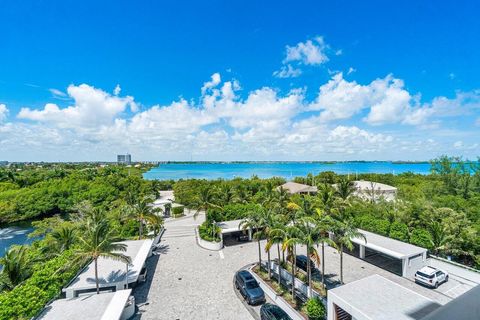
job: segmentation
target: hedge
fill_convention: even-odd
[[[184,206],[174,206],[176,207],[172,207],[172,215],[175,217],[183,216],[184,212]]]
[[[261,206],[257,204],[250,203],[248,204],[231,204],[227,205],[222,208],[217,208],[209,209],[207,213],[207,220],[211,221],[214,220],[218,222],[224,221],[228,221],[241,219],[247,217],[250,212],[261,210]]]
[[[61,288],[65,285],[74,277],[78,270],[77,268],[71,266],[71,261],[73,256],[71,252],[65,251],[62,255],[43,263],[38,264],[31,277],[27,279],[24,283],[17,286],[12,290],[0,294],[0,319],[29,319],[38,314],[49,301],[57,296],[60,292]],[[58,271],[65,269],[65,271]]]

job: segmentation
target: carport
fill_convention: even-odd
[[[423,248],[397,240],[370,232],[364,230],[358,229],[366,238],[353,238],[354,248],[352,251],[346,251],[349,253],[368,262],[401,276],[408,278],[413,277],[416,271],[427,264],[426,258],[427,249]]]
[[[244,230],[242,230],[240,226],[242,219],[237,220],[233,220],[229,221],[217,222],[217,226],[221,228],[221,232],[224,245],[229,245],[233,244],[238,243],[240,238],[245,237],[247,241],[252,241],[252,230],[248,228],[248,232],[246,235]]]

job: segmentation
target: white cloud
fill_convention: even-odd
[[[349,118],[359,112],[364,108],[367,107],[370,97],[370,91],[368,87],[360,85],[354,81],[350,82],[343,79],[343,73],[337,73],[327,83],[321,86],[318,96],[315,102],[310,105],[310,110],[322,110],[320,117],[321,120],[326,121]]]
[[[116,87],[115,87],[113,92],[115,96],[118,96],[120,94],[121,90],[121,88],[119,84],[117,84]]]
[[[66,97],[67,95],[67,94],[60,90],[54,88],[50,88],[49,90],[51,94],[55,97]]]
[[[221,77],[219,73],[215,73],[211,76],[211,80],[207,82],[206,81],[201,89],[202,95],[205,94],[206,91],[212,88],[217,86],[221,81]]]
[[[73,103],[64,108],[50,102],[41,109],[23,108],[18,115],[19,119],[32,120],[5,123],[6,105],[0,105],[0,149],[8,154],[21,155],[23,160],[31,160],[34,154],[39,160],[92,160],[93,155],[101,160],[107,160],[119,151],[128,150],[139,159],[164,160],[184,160],[193,158],[197,160],[300,159],[305,160],[332,159],[404,159],[407,150],[411,159],[425,159],[436,155],[440,150],[446,153],[453,150],[467,155],[479,151],[475,141],[476,127],[464,131],[442,127],[441,117],[477,116],[480,109],[480,92],[458,92],[454,98],[438,97],[428,102],[420,102],[420,95],[408,92],[402,80],[389,75],[366,84],[345,80],[342,73],[334,74],[328,82],[321,86],[316,99],[308,99],[307,89],[295,89],[285,93],[270,87],[264,87],[242,94],[240,85],[237,80],[222,81],[221,74],[215,73],[202,87],[200,99],[180,99],[165,105],[154,105],[132,115],[127,108],[137,110],[133,97],[121,97],[87,85],[69,86],[67,92]],[[368,126],[395,122],[398,126],[372,127]],[[402,125],[416,125],[416,130],[402,129]],[[462,145],[454,145],[453,141],[461,141]],[[428,125],[428,135],[424,136]]]
[[[302,73],[303,72],[299,69],[293,67],[289,64],[282,66],[280,70],[274,72],[273,75],[274,76],[280,78],[292,78],[299,77]]]
[[[7,118],[9,111],[5,104],[0,104],[0,123],[4,122]]]
[[[42,110],[33,110],[29,108],[22,108],[18,114],[18,118],[41,122],[52,123],[65,128],[75,128],[80,129],[94,127],[100,125],[111,124],[113,120],[129,107],[132,112],[137,112],[137,106],[134,101],[133,97],[127,96],[123,98],[112,96],[106,92],[95,88],[86,84],[83,84],[78,86],[70,85],[67,90],[69,96],[74,100],[75,105],[64,108],[60,108],[57,104],[47,103]]]
[[[347,75],[349,75],[357,71],[356,70],[356,69],[352,67],[351,66],[348,70]]]
[[[286,46],[286,56],[283,63],[293,62],[294,61],[302,63],[306,65],[318,65],[323,64],[329,61],[326,51],[329,48],[321,35],[303,42],[301,42],[294,46]]]

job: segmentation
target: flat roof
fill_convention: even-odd
[[[353,238],[352,242],[363,245],[367,248],[369,248],[396,258],[401,259],[424,253],[428,250],[423,248],[407,243],[384,236],[360,229],[357,230],[365,236],[367,242],[362,238]]]
[[[128,283],[136,282],[153,243],[153,239],[148,239],[144,240],[136,240],[122,241],[121,243],[126,244],[127,246],[126,252],[120,252],[130,257],[132,261],[128,268]],[[99,287],[106,287],[113,286],[120,282],[125,282],[126,268],[127,270],[126,263],[106,258],[100,257],[98,260],[98,267]],[[90,289],[96,286],[95,281],[94,264],[93,260],[89,265],[82,270],[82,272],[62,291]]]
[[[440,307],[439,304],[417,293],[398,284],[379,275],[376,274],[347,284],[328,291],[328,299],[353,316],[356,320],[385,320],[389,319],[404,320],[420,319]]]
[[[444,305],[433,312],[424,318],[423,320],[449,320],[453,319],[458,320],[463,320],[480,319],[480,285],[477,286]]]
[[[237,220],[225,221],[221,222],[217,222],[217,226],[221,228],[222,230],[221,229],[222,234],[225,233],[229,233],[238,231],[242,231],[242,229],[240,227],[240,223],[241,223],[243,219],[239,219]]]
[[[60,319],[79,320],[89,319],[90,320],[119,320],[126,304],[131,293],[131,289],[115,291],[98,294],[87,294],[75,298],[59,299],[46,306],[40,315],[35,319],[40,320],[56,320]]]
[[[372,185],[374,190],[383,191],[381,192],[390,191],[396,191],[397,189],[398,188],[392,186],[377,182],[362,180],[355,180],[357,181],[353,181],[356,188],[360,190],[360,191],[367,190],[372,190]]]

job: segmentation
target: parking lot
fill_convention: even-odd
[[[166,221],[166,231],[161,242],[161,254],[148,259],[149,273],[147,283],[140,285],[135,291],[135,296],[140,307],[137,319],[256,319],[259,307],[248,309],[237,295],[233,285],[233,278],[236,271],[258,259],[257,245],[255,242],[233,243],[218,252],[202,249],[196,244],[194,227],[202,222],[201,217],[196,220],[189,217]],[[473,284],[451,276],[449,281],[436,289],[427,288],[354,257],[344,253],[344,282],[351,282],[374,274],[378,274],[414,291],[441,304],[445,304],[455,297],[471,288]],[[325,247],[325,272],[329,285],[334,286],[339,283],[339,253],[331,247]],[[276,250],[272,250],[272,259],[277,257]],[[298,247],[298,253],[305,253],[304,248]]]

